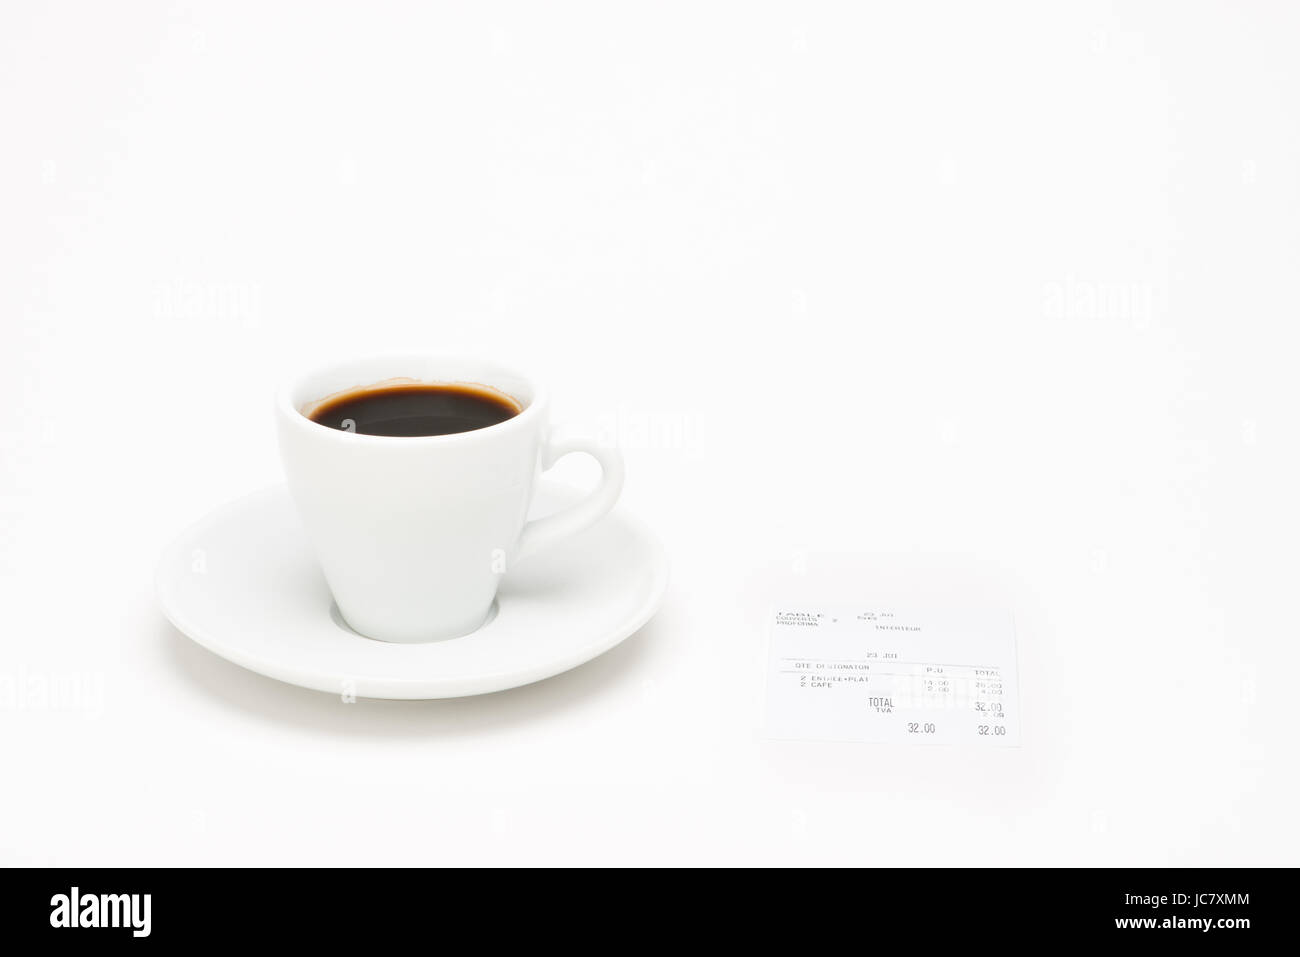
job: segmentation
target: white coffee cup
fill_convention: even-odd
[[[479,628],[488,616],[502,576],[515,563],[593,524],[612,508],[623,486],[623,461],[617,450],[571,432],[550,429],[546,393],[526,376],[493,362],[469,358],[426,356],[397,356],[342,362],[298,376],[279,392],[276,404],[280,448],[289,487],[341,616],[359,634],[390,642],[422,642],[462,636]],[[330,428],[307,417],[322,400],[345,391],[391,382],[395,385],[412,383],[469,384],[502,393],[516,401],[523,411],[502,422],[465,433],[418,437],[375,436]],[[590,495],[574,506],[537,520],[525,521],[537,477],[564,454],[586,451],[602,465],[602,478]]]

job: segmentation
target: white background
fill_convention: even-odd
[[[1297,535],[1296,324],[1300,307],[1300,6],[1278,3],[519,4],[6,2],[0,15],[0,679],[0,864],[453,863],[1296,864]],[[279,479],[269,397],[284,372],[316,357],[391,349],[484,352],[533,369],[554,388],[557,418],[620,432],[630,467],[625,504],[658,527],[675,560],[670,597],[650,626],[602,659],[540,685],[472,700],[345,703],[244,672],[196,647],[165,623],[151,593],[159,548],[212,507]],[[969,593],[1015,613],[1020,645],[1024,748],[1000,751],[768,742],[760,735],[766,594],[796,569],[853,571],[860,592]],[[76,707],[41,706],[34,680],[99,687]]]

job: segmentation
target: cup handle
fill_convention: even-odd
[[[521,560],[592,525],[611,509],[620,495],[624,480],[624,463],[620,452],[615,448],[600,444],[596,439],[561,427],[551,432],[540,453],[542,471],[550,469],[565,455],[582,452],[591,455],[601,466],[602,476],[594,490],[582,501],[558,512],[526,523],[515,549],[514,561]]]

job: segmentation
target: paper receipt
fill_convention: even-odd
[[[983,610],[905,608],[884,604],[822,606],[801,602],[772,608],[766,714],[768,737],[788,739],[971,745],[978,747],[1014,747],[1020,744],[1015,635],[1012,619],[1005,613]]]

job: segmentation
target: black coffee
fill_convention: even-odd
[[[310,413],[310,418],[317,423],[340,430],[378,436],[433,436],[460,433],[483,428],[508,420],[522,411],[515,402],[502,394],[470,385],[428,385],[413,384],[356,390],[331,397]]]

